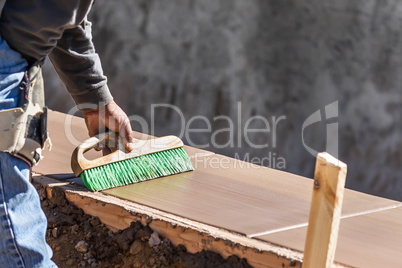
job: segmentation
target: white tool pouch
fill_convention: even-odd
[[[0,151],[7,152],[18,157],[22,158],[28,162],[33,166],[42,158],[41,152],[42,148],[47,144],[50,150],[50,140],[48,136],[46,123],[47,119],[47,108],[42,106],[44,102],[43,89],[43,81],[40,67],[35,65],[26,72],[23,80],[20,85],[20,91],[18,104],[17,108],[0,111],[0,129],[1,133],[0,146]]]

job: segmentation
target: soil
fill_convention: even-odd
[[[250,267],[245,259],[240,259],[234,255],[224,259],[217,253],[210,251],[203,251],[194,254],[187,252],[183,245],[173,246],[168,239],[162,237],[147,226],[143,226],[140,222],[134,222],[126,229],[116,232],[112,232],[97,218],[86,214],[80,209],[67,201],[62,190],[55,188],[51,199],[46,198],[45,190],[39,185],[35,185],[40,195],[42,207],[48,219],[47,241],[53,250],[53,260],[60,268],[69,267],[108,267],[119,268],[142,267],[211,267]]]

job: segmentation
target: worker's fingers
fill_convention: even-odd
[[[84,112],[85,120],[87,126],[89,138],[99,134],[105,127],[103,123],[102,124],[101,116],[98,111],[94,111],[90,112]],[[97,151],[100,151],[104,149],[104,145],[100,144],[97,146],[93,148]]]
[[[97,151],[104,151],[104,150],[106,146],[102,144],[99,144],[95,147],[93,148]]]
[[[85,119],[88,129],[89,135],[93,136],[105,131],[107,129],[112,130],[110,131],[118,132],[123,141],[123,145],[127,151],[132,151],[134,148],[134,140],[132,136],[132,131],[129,119],[124,111],[113,101],[105,106],[95,110],[89,111],[84,111]],[[104,150],[100,147],[97,147],[96,150]]]
[[[85,118],[85,122],[87,127],[88,133],[89,136],[92,137],[98,134],[99,134],[99,115],[95,113],[91,113],[85,114],[84,112]]]
[[[104,146],[102,150],[103,156],[107,155],[113,152],[111,150],[109,147],[105,146]]]
[[[132,151],[134,148],[134,143],[133,145],[134,140],[132,136],[132,130],[130,122],[127,116],[125,116],[125,118],[119,123],[121,123],[119,131],[120,136],[122,137],[125,148],[128,151]]]
[[[134,147],[133,142],[131,125],[128,117],[126,114],[117,104],[112,101],[112,102],[105,107],[105,119],[104,124],[111,130],[119,133],[119,134],[122,139],[124,147],[128,151],[132,151]]]

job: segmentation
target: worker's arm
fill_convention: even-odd
[[[61,37],[49,55],[49,57],[63,82],[69,92],[80,110],[85,110],[92,109],[103,106],[112,101],[112,96],[107,85],[107,78],[104,76],[99,56],[96,52],[92,40],[91,27],[91,23],[86,20],[74,28],[65,29]]]
[[[104,75],[99,57],[95,50],[92,40],[91,29],[91,23],[86,20],[75,28],[65,30],[57,45],[49,55],[49,57],[63,82],[76,103],[79,109],[83,111],[90,136],[94,136],[106,127],[111,130],[119,132],[125,141],[126,148],[130,150],[131,146],[128,144],[133,141],[131,135],[131,128],[129,120],[127,116],[119,106],[114,102],[107,85],[107,80]]]

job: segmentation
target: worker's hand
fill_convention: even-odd
[[[125,147],[127,151],[132,151],[134,147],[133,142],[131,125],[129,120],[125,112],[113,101],[108,104],[102,107],[96,109],[83,111],[88,131],[90,137],[94,136],[106,130],[106,128],[112,131],[119,133],[122,138]],[[99,150],[104,148],[95,148]]]

